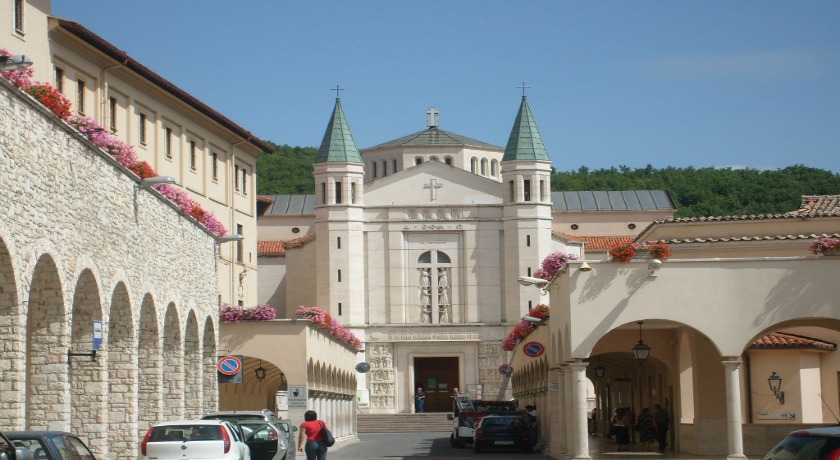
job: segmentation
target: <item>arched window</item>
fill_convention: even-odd
[[[482,159],[481,162],[481,175],[486,176],[487,174],[488,164],[488,160],[486,159]]]
[[[382,175],[383,177],[387,176],[387,161],[383,160],[382,163]]]
[[[439,161],[437,156],[431,156],[429,160],[432,161]]]
[[[415,165],[419,165],[422,164],[423,160],[423,158],[418,156],[419,157],[415,157]]]
[[[496,177],[497,177],[498,173],[498,161],[494,159],[491,163],[491,176]]]
[[[450,167],[453,163],[453,158],[450,156],[446,156],[444,160],[445,164],[450,165]]]
[[[426,251],[419,256],[417,261],[419,278],[418,291],[419,323],[452,323],[451,286],[451,259],[447,254],[441,251]]]
[[[474,157],[471,160],[471,172],[473,173],[477,173],[478,167],[478,159]]]
[[[372,165],[373,178],[376,178],[377,176],[377,162],[374,161]]]

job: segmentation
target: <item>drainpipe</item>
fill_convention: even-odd
[[[107,109],[106,111],[109,85],[106,79],[106,73],[110,70],[125,66],[128,60],[126,58],[122,63],[118,63],[109,67],[103,68],[100,73],[100,105],[99,122],[106,130],[110,125],[106,119]]]
[[[235,182],[239,179],[235,176],[233,181],[231,181],[227,190],[229,194],[228,198],[229,206],[229,221],[232,226],[230,230],[231,234],[236,229],[235,210]],[[231,250],[230,269],[230,275],[229,296],[231,305],[236,305],[234,296],[236,279],[236,272],[235,268],[236,260],[233,249]],[[234,149],[238,145],[249,142],[251,138],[231,143],[230,151],[231,161],[229,167],[229,173],[228,177],[234,176],[236,170],[235,168],[236,154]],[[243,240],[243,247],[245,245]],[[244,256],[243,261],[244,264]]]

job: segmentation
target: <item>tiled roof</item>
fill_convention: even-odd
[[[372,147],[365,149],[365,151],[375,149],[405,146],[447,145],[458,145],[500,149],[500,147],[484,142],[437,128],[438,127],[429,127],[428,129],[422,130],[400,138],[376,145]]]
[[[315,164],[322,163],[334,162],[343,163],[362,163],[359,151],[357,147],[345,115],[339,98],[336,99],[334,110],[325,132],[321,145],[315,159]]]
[[[62,28],[124,66],[208,117],[215,122],[223,126],[260,149],[264,152],[272,152],[276,150],[273,146],[261,140],[237,124],[162,77],[104,39],[83,26],[77,22],[59,18],[54,18]]]
[[[802,196],[800,209],[787,213],[787,215],[792,215],[796,217],[827,217],[840,216],[840,195],[821,195],[817,196]]]
[[[812,349],[834,351],[837,349],[837,344],[814,338],[792,334],[779,332],[775,332],[764,336],[754,341],[750,348],[753,349]]]
[[[270,195],[266,197],[271,200],[271,204],[265,214],[273,216],[284,215],[314,215],[316,198],[314,194],[306,195]]]
[[[737,236],[715,237],[708,237],[664,239],[663,242],[674,245],[679,244],[704,243],[721,243],[775,241],[812,240],[821,236],[827,236],[836,238],[840,238],[840,233],[834,233],[830,234],[807,234],[785,235],[749,235]]]
[[[258,256],[274,257],[285,256],[287,248],[292,248],[301,247],[311,241],[315,240],[315,234],[311,234],[300,238],[284,241],[257,241],[257,250]]]
[[[605,252],[617,245],[631,243],[634,239],[633,237],[617,236],[605,236],[601,237],[585,237],[586,246],[585,247],[587,251],[596,252]]]
[[[567,241],[582,242],[587,242],[586,238],[562,232],[552,231],[552,235],[562,238]]]

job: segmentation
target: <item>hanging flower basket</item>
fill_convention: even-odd
[[[647,245],[647,249],[652,258],[664,261],[668,259],[672,256],[672,251],[668,244],[662,242],[650,243],[652,244]]]
[[[637,249],[637,245],[633,243],[623,243],[625,244],[620,244],[613,247],[609,250],[609,254],[612,260],[621,263],[629,262],[636,255]]]
[[[532,276],[550,281],[554,279],[559,272],[567,265],[569,261],[579,259],[578,255],[564,253],[559,251],[550,254],[544,258],[541,264],[541,268],[535,271]]]

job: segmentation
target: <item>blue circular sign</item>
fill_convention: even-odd
[[[498,369],[499,373],[505,376],[511,376],[513,372],[513,368],[510,365],[506,364],[502,364]]]
[[[226,356],[219,359],[217,366],[218,371],[224,375],[231,376],[235,375],[241,371],[242,367],[242,363],[240,359],[234,356]]]
[[[542,355],[545,351],[545,347],[541,343],[537,342],[529,342],[524,345],[523,351],[526,355],[530,357],[538,357]]]

